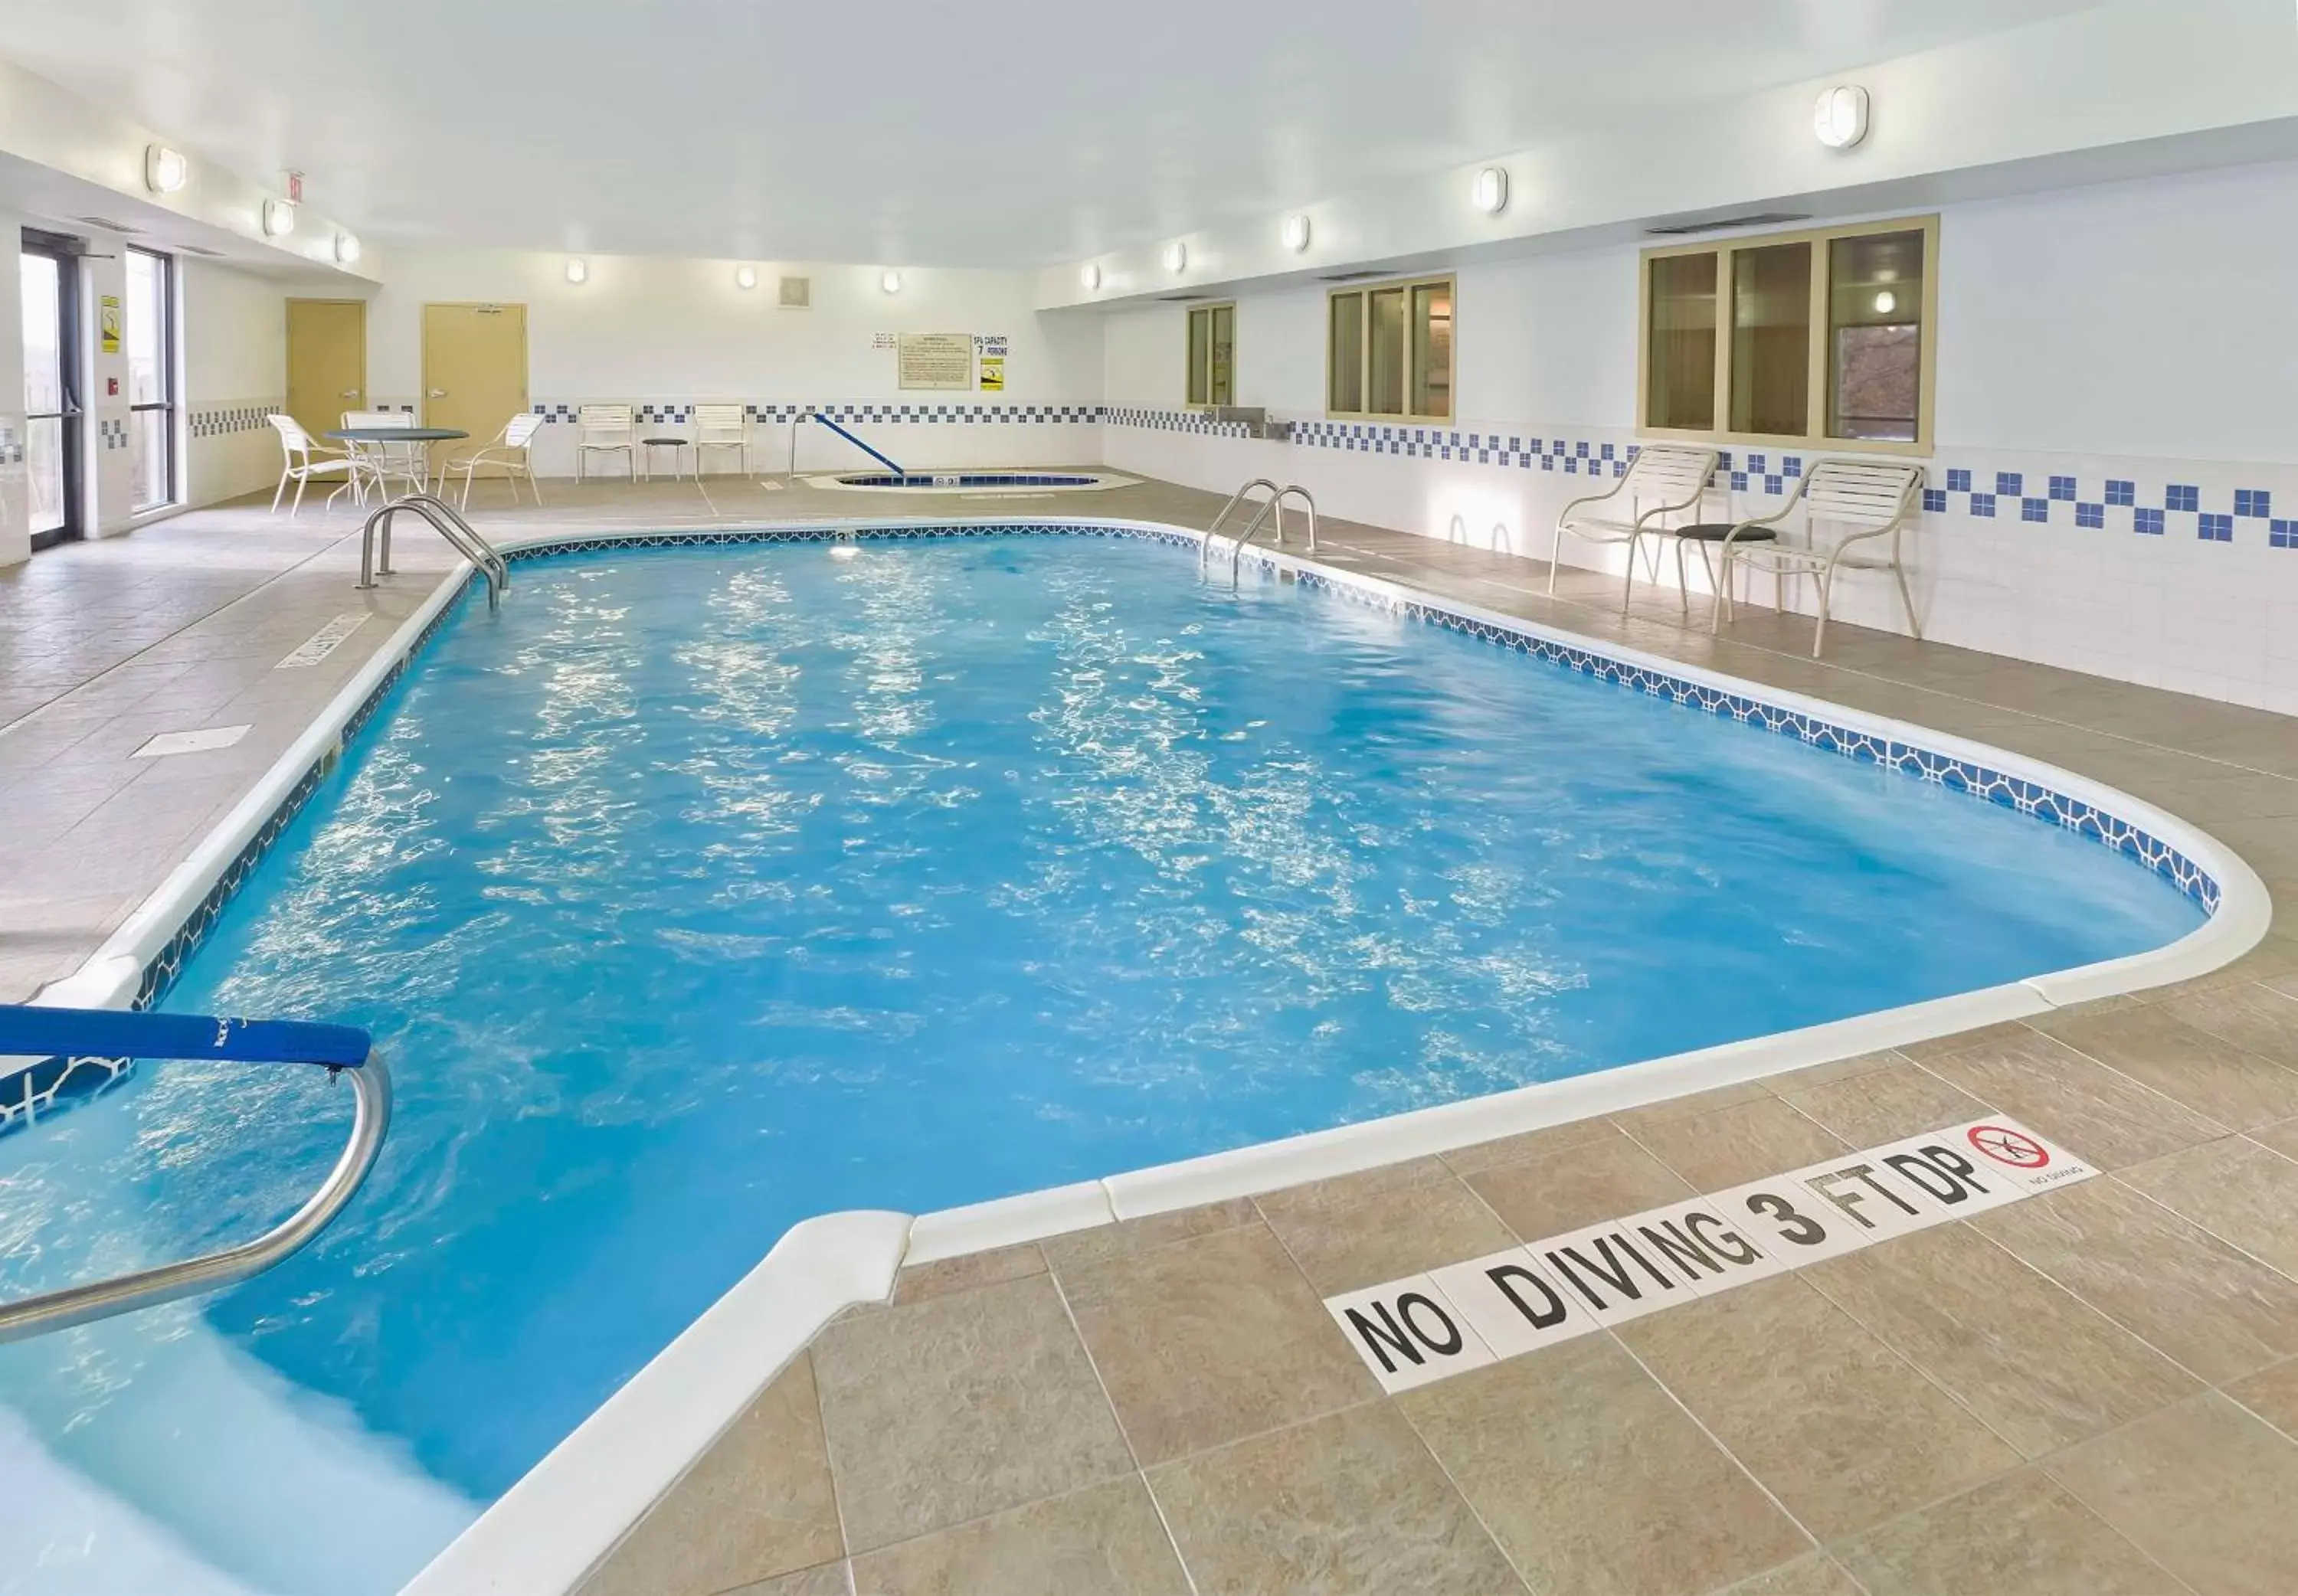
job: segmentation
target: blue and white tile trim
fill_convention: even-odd
[[[190,438],[196,440],[262,431],[268,427],[268,416],[283,410],[284,400],[197,402],[187,406],[187,422]]]
[[[104,417],[98,419],[98,434],[100,448],[105,451],[125,449],[128,446],[128,419],[124,417]]]
[[[1252,436],[1252,429],[1246,423],[1217,421],[1207,413],[1199,410],[1113,406],[1102,412],[1101,418],[1112,425],[1151,430],[1182,433],[1207,436],[1244,438]]]
[[[782,424],[812,413],[842,424],[873,423],[883,425],[1022,425],[1098,424],[1105,414],[1100,405],[953,401],[740,401],[748,419]],[[585,402],[632,402],[638,422],[682,425],[690,421],[695,404],[707,401],[657,400],[642,401],[574,400],[535,401],[530,408],[549,425],[574,423]]]
[[[128,1073],[132,1063],[129,1059],[73,1056],[46,1058],[12,1074],[0,1076],[0,1135],[34,1122],[38,1117],[72,1101],[94,1096],[112,1087]]]
[[[0,467],[21,466],[25,463],[24,441],[16,423],[12,420],[0,423]]]

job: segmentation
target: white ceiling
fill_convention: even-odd
[[[1533,145],[1647,106],[1727,97],[2087,8],[2096,0],[1159,0],[1120,7],[1108,0],[0,0],[0,54],[256,180],[299,167],[314,203],[376,239],[735,258],[1020,267],[1071,260]]]

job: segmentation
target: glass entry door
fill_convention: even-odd
[[[21,250],[21,286],[27,429],[26,449],[32,546],[36,550],[83,535],[80,522],[82,452],[79,320],[79,261],[60,244],[48,243],[28,231]]]

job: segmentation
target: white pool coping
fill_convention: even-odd
[[[1088,493],[1138,484],[1138,478],[1103,469],[1053,467],[955,467],[937,469],[905,469],[901,475],[935,478],[934,487],[894,487],[845,480],[849,476],[885,475],[889,472],[861,468],[832,473],[808,473],[801,477],[807,486],[833,492],[880,493],[953,492],[967,498],[1034,498],[1055,494]],[[1091,479],[1067,483],[1008,483],[965,484],[961,479],[968,475],[1008,476],[1055,475]],[[821,524],[810,521],[789,524]]]
[[[793,1226],[761,1262],[510,1488],[405,1587],[409,1596],[527,1595],[572,1590],[831,1319],[850,1305],[887,1301],[901,1267],[1319,1179],[2203,974],[2241,956],[2264,936],[2273,913],[2267,888],[2240,857],[2204,831],[2119,790],[2019,754],[1480,608],[1424,590],[1258,547],[1245,556],[1267,570],[1315,572],[1320,580],[1550,641],[2033,781],[2112,815],[2177,848],[2219,883],[2219,906],[2201,927],[2162,948],[1974,991],[919,1217],[880,1211],[832,1212]],[[344,728],[464,589],[473,567],[459,563],[235,807],[77,972],[42,989],[37,1004],[126,1008],[144,973],[316,763],[341,752]],[[806,527],[864,530],[1047,523],[1203,541],[1199,530],[1142,519],[1012,515],[798,518],[636,534],[625,528],[532,533],[503,541],[504,551],[658,535],[669,539]]]

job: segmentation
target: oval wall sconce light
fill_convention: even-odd
[[[337,233],[334,246],[334,256],[338,264],[347,266],[356,263],[360,257],[361,246],[360,240],[353,235],[347,232]]]
[[[1087,292],[1098,291],[1102,284],[1103,277],[1101,267],[1096,262],[1087,262],[1079,269],[1079,278],[1081,286]]]
[[[269,199],[264,202],[261,215],[262,231],[267,237],[278,238],[293,234],[295,225],[295,208],[292,203],[278,199]]]
[[[753,290],[759,281],[756,268],[746,264],[738,267],[734,275],[734,280],[738,288],[744,291]]]
[[[156,193],[176,193],[186,186],[188,177],[188,160],[182,153],[161,145],[155,144],[147,146],[145,163],[145,181],[148,188]]]
[[[1814,107],[1814,131],[1820,143],[1831,149],[1846,149],[1858,145],[1868,132],[1870,103],[1867,90],[1856,85],[1836,86],[1822,93]]]
[[[587,281],[588,274],[587,261],[580,257],[567,259],[565,269],[566,280],[570,284],[580,285]]]
[[[1505,169],[1495,166],[1480,169],[1472,181],[1470,198],[1476,208],[1489,215],[1498,214],[1507,206],[1509,195],[1509,179]]]
[[[1310,239],[1311,227],[1310,219],[1304,214],[1296,213],[1286,217],[1282,224],[1281,237],[1285,247],[1295,252],[1305,251]]]
[[[880,280],[880,285],[882,292],[889,295],[900,294],[903,286],[903,279],[899,270],[887,269],[882,274]]]
[[[1168,244],[1163,252],[1163,262],[1169,272],[1178,275],[1186,269],[1188,259],[1188,252],[1185,242],[1176,241]]]

